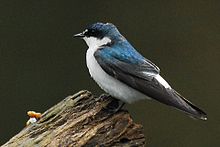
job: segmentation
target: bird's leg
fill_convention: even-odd
[[[112,101],[106,106],[106,110],[111,111],[109,112],[115,113],[122,109],[122,107],[123,107],[125,103],[117,99],[110,96],[111,95],[105,96],[107,95],[102,95],[106,97],[111,97],[112,99]]]
[[[126,103],[119,100],[118,101],[119,105],[117,109],[117,111],[122,109],[125,104]]]
[[[113,113],[115,113],[122,109],[122,108],[125,104],[125,103],[115,98],[108,94],[103,94],[99,97],[104,99],[107,98],[111,98],[111,102],[105,107],[105,109]]]

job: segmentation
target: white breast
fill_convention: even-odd
[[[94,56],[94,52],[98,49],[97,43],[91,43],[91,40],[86,40],[86,44],[90,44],[86,54],[86,61],[89,72],[91,76],[103,90],[112,96],[125,102],[130,103],[142,99],[147,99],[148,97],[134,89],[121,82],[107,74],[101,67],[97,62]],[[106,42],[109,39],[105,39]]]

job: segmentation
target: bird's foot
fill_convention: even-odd
[[[125,104],[125,103],[117,99],[113,98],[112,97],[112,101],[107,105],[105,109],[113,113],[115,113],[122,109],[122,108]]]

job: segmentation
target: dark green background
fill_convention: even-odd
[[[0,0],[0,110],[1,114],[0,123],[0,143],[2,144],[18,132],[24,127],[27,120],[26,111],[31,110],[42,112],[63,99],[65,97],[82,89],[87,89],[98,95],[102,93],[100,89],[90,77],[85,62],[85,55],[87,47],[83,41],[71,38],[73,34],[82,31],[86,25],[99,21],[104,22],[110,22],[114,23],[129,41],[143,54],[161,68],[161,73],[172,86],[190,100],[205,110],[208,114],[209,118],[207,122],[193,120],[182,113],[164,105],[150,101],[143,101],[130,105],[126,106],[135,121],[139,123],[143,124],[148,146],[152,146],[157,147],[161,146],[170,147],[199,147],[216,146],[220,144],[220,100],[219,95],[220,86],[219,69],[220,57],[220,1],[182,1],[178,0],[168,1],[138,1],[130,2],[114,0],[108,1],[88,1],[28,0],[18,1]]]

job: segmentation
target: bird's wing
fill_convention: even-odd
[[[143,70],[143,72],[145,72],[153,74],[158,74],[160,73],[160,69],[152,62],[149,60],[145,58],[140,54],[128,43],[125,43],[121,46],[116,46],[112,47],[104,46],[96,51],[94,54],[94,55],[98,61],[99,59],[106,63],[108,62],[114,64],[119,67],[120,66],[125,68],[121,69],[125,72],[129,72],[131,68],[134,69],[133,72],[138,75],[136,76],[141,76]],[[126,64],[126,66],[123,65]]]
[[[143,61],[134,62],[136,61],[135,57],[133,57],[126,53],[120,52],[120,54],[112,49],[112,48],[105,47],[105,48],[98,49],[94,54],[94,56],[98,63],[106,73],[107,73],[113,77],[135,89],[156,100],[163,103],[177,108],[185,112],[194,116],[195,117],[202,119],[205,115],[205,113],[190,102],[184,98],[174,90],[171,88],[166,88],[156,79],[156,75],[159,75],[159,70],[155,65],[148,61],[143,58],[138,60],[145,60]]]
[[[151,97],[159,100],[160,101],[169,101],[165,99],[163,100],[158,99],[160,98],[162,94],[166,93],[166,88],[156,80],[155,76],[159,74],[159,70],[158,69],[154,67],[154,65],[149,62],[143,59],[137,58],[139,59],[135,59],[135,57],[131,56],[126,52],[126,53],[122,52],[118,53],[119,52],[114,51],[114,49],[106,47],[98,50],[94,53],[94,56],[98,63],[106,73],[107,73],[113,77],[135,89]],[[137,63],[137,60],[143,60],[145,61],[138,61]]]

